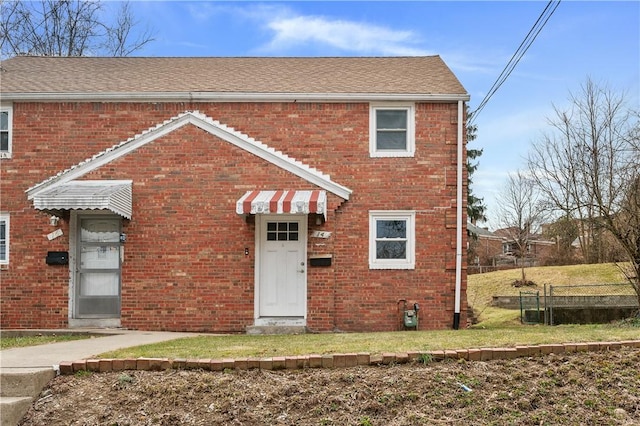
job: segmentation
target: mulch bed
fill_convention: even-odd
[[[33,404],[20,425],[342,425],[370,426],[374,425],[493,424],[546,425],[569,424],[600,425],[640,425],[640,348],[624,347],[616,350],[539,355],[522,358],[486,361],[448,360],[437,362],[397,364],[343,368],[285,370],[273,371],[261,369],[212,371],[199,370],[125,371],[102,373],[84,371],[56,377]]]

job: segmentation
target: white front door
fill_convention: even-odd
[[[257,230],[260,234],[259,243],[259,264],[258,283],[256,295],[257,299],[258,318],[285,319],[302,319],[306,317],[306,258],[307,216],[279,215],[275,216],[260,216],[260,225]]]

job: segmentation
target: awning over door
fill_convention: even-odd
[[[246,193],[236,202],[236,212],[239,214],[308,214],[313,213],[322,215],[326,218],[327,201],[326,196],[326,191],[322,190],[300,190],[296,191],[276,190],[254,190]]]
[[[90,180],[88,181],[71,181],[34,194],[33,199],[35,209],[47,211],[56,214],[66,210],[108,210],[130,220],[132,213],[132,180]]]

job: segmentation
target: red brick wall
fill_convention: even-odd
[[[470,239],[469,241],[470,245],[470,255],[469,262],[473,265],[488,266],[493,265],[495,259],[503,253],[502,239],[488,238],[480,236],[479,237]],[[477,259],[478,263],[475,263]]]
[[[453,320],[455,271],[456,104],[416,104],[416,154],[414,158],[369,158],[369,104],[244,103],[172,104],[99,103],[16,103],[13,107],[13,159],[2,161],[0,169],[0,211],[11,214],[11,263],[1,271],[1,324],[3,328],[62,328],[67,326],[69,291],[69,268],[44,265],[47,250],[69,250],[69,216],[59,223],[65,235],[50,242],[45,236],[53,230],[46,214],[34,210],[24,191],[29,187],[105,149],[182,112],[195,109],[317,169],[354,192],[347,203],[330,193],[328,219],[323,226],[309,220],[309,233],[319,228],[333,232],[330,239],[308,238],[308,255],[327,253],[334,255],[332,267],[308,267],[308,327],[313,330],[375,331],[400,329],[399,299],[420,303],[420,328],[450,328]],[[238,332],[253,324],[255,227],[235,213],[235,201],[249,189],[314,189],[311,184],[189,124],[87,175],[83,179],[133,179],[133,217],[122,226],[127,238],[122,274],[122,326],[139,329]],[[372,210],[416,210],[416,270],[368,270],[368,212]],[[467,300],[463,292],[463,320]]]

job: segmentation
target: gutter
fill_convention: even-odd
[[[458,330],[460,326],[461,296],[462,275],[463,241],[463,200],[463,148],[464,136],[463,132],[464,128],[463,115],[464,101],[458,100],[458,120],[457,143],[457,183],[456,206],[456,266],[455,289],[455,295],[453,325],[453,329]]]
[[[3,101],[32,101],[53,102],[68,101],[91,102],[244,102],[318,102],[322,101],[337,102],[403,101],[447,102],[456,101],[469,101],[469,94],[442,94],[418,93],[414,94],[400,93],[254,93],[232,92],[96,92],[3,92],[2,97]]]

